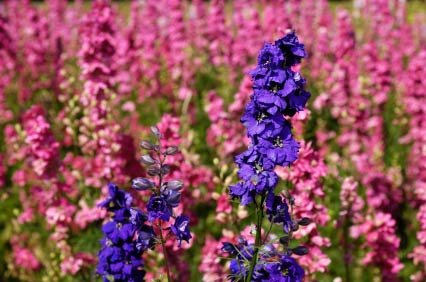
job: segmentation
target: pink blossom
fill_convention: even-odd
[[[59,154],[59,148],[60,144],[55,140],[50,125],[46,119],[46,114],[41,106],[33,106],[23,115],[23,128],[26,134],[25,141],[28,147],[28,155],[29,161],[35,173],[39,176],[46,178],[53,177],[53,176],[58,168]]]
[[[40,269],[42,265],[41,264],[40,262],[31,250],[26,248],[23,248],[19,246],[14,246],[13,249],[13,257],[15,265],[26,270],[36,271]]]
[[[351,228],[351,236],[357,239],[360,235],[364,235],[366,241],[363,247],[368,247],[369,249],[368,253],[362,258],[362,263],[366,265],[374,265],[380,268],[383,281],[398,281],[398,274],[403,267],[403,265],[400,261],[398,255],[398,251],[400,240],[395,234],[395,221],[390,214],[379,212],[377,213],[368,215],[364,222],[359,225],[356,225]]]
[[[325,272],[332,261],[321,249],[330,246],[330,240],[319,233],[317,226],[324,226],[329,222],[328,209],[322,204],[317,202],[324,198],[325,194],[322,179],[327,173],[327,167],[318,153],[312,148],[311,144],[302,142],[298,159],[291,168],[279,168],[277,171],[280,177],[293,183],[294,187],[290,192],[295,199],[295,203],[294,214],[296,218],[308,217],[314,222],[295,233],[295,238],[309,237],[306,245],[310,250],[309,254],[300,258],[299,261],[313,278],[314,272]]]

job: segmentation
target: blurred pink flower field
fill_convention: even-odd
[[[0,4],[0,281],[52,282],[57,281],[144,281],[191,281],[384,281],[426,282],[426,2],[398,0],[359,0],[341,2],[321,0],[210,0],[79,1],[51,0],[40,2],[8,0]],[[256,79],[265,76],[265,50],[287,50],[286,44],[294,49],[275,68],[284,68],[309,96],[303,102],[286,97],[287,109],[279,118],[295,139],[278,140],[281,147],[291,147],[287,160],[269,169],[268,181],[277,175],[276,191],[286,208],[297,226],[284,231],[292,241],[283,243],[283,229],[267,222],[258,214],[267,196],[247,199],[236,187],[244,175],[241,162],[254,162],[255,176],[246,177],[257,186],[267,163],[259,164],[257,153],[247,154],[261,139],[259,125],[266,116],[257,114],[252,122],[247,115],[259,89]],[[120,231],[125,222],[142,220],[153,223],[144,227],[144,233],[161,232],[161,242],[140,239],[142,232],[129,234],[127,239],[147,247],[143,253],[115,268],[134,274],[130,264],[144,275],[133,280],[102,274],[102,260],[115,264],[112,254],[103,257],[105,249],[124,240],[121,233],[115,243],[107,224],[113,222]],[[278,271],[286,280],[267,278],[256,278],[260,271],[252,266],[253,278],[241,278],[254,260],[281,244],[304,271],[304,278],[293,280],[290,267]],[[135,210],[153,210],[154,200],[166,193],[173,205],[168,214],[135,214]],[[250,244],[240,238],[255,242],[246,266],[237,266],[231,256],[236,246]],[[278,39],[295,34],[296,38],[280,47]],[[256,249],[261,239],[275,242],[264,249]],[[128,216],[113,208],[113,204],[125,206]],[[158,159],[142,156],[145,151],[158,153]],[[153,183],[146,179],[159,176],[158,192]],[[276,114],[276,104],[269,108],[268,116]],[[125,193],[117,192],[110,182],[116,183]],[[161,219],[175,223],[153,224]],[[272,85],[271,91],[285,91]],[[158,137],[159,145],[149,143]],[[298,60],[288,63],[292,55]],[[148,187],[157,194],[150,196]],[[272,213],[266,201],[266,212]]]

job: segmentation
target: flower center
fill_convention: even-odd
[[[259,162],[255,162],[254,167],[255,170],[257,174],[261,173],[263,171],[263,167],[262,166]]]
[[[257,112],[256,119],[258,123],[259,123],[263,121],[266,116],[267,118],[266,114],[262,113],[264,112],[259,112],[258,114]]]
[[[282,148],[284,144],[283,143],[283,142],[279,136],[277,137],[276,138],[273,143],[274,147],[278,147]]]

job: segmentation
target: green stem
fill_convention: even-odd
[[[259,206],[256,206],[257,221],[255,243],[253,256],[250,265],[249,274],[246,278],[246,282],[252,281],[251,280],[251,279],[253,275],[254,269],[257,263],[259,250],[262,244],[262,236],[261,231],[264,215],[264,211],[263,207],[265,199],[265,195],[262,195],[261,201]]]
[[[165,260],[165,264],[167,276],[167,280],[168,282],[172,282],[171,276],[170,274],[170,270],[168,258],[167,251],[165,245],[165,241],[163,235],[163,230],[160,222],[159,224],[160,234],[160,238],[163,251]]]

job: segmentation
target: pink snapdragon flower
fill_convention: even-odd
[[[42,265],[35,255],[34,254],[30,249],[21,247],[17,245],[12,247],[13,251],[13,256],[14,264],[19,267],[23,269],[32,271],[36,271],[40,269]]]
[[[59,148],[60,144],[55,139],[51,130],[51,128],[46,118],[46,114],[44,110],[41,106],[35,105],[26,112],[23,117],[23,128],[26,134],[25,141],[28,147],[28,159],[35,173],[39,176],[46,178],[53,177],[58,169],[59,153]]]

